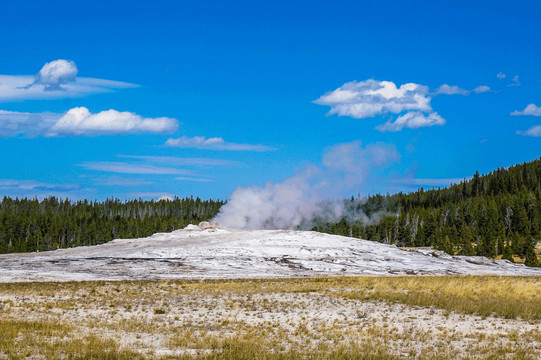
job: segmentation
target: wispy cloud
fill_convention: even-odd
[[[393,182],[408,186],[412,186],[416,187],[423,186],[436,187],[445,186],[449,186],[452,184],[458,184],[462,181],[470,179],[470,176],[465,178],[402,178],[394,179]]]
[[[484,85],[480,85],[472,90],[471,91],[475,93],[481,93],[490,92],[491,90],[492,89],[488,86]]]
[[[537,125],[533,126],[527,130],[523,131],[519,130],[516,132],[518,135],[534,137],[541,137],[541,125]]]
[[[137,87],[138,85],[125,82],[83,77],[77,77],[78,69],[73,61],[59,59],[45,64],[36,75],[0,75],[0,101],[7,101],[31,99],[53,99],[60,98],[79,97],[95,93],[99,93],[110,92],[116,89]]]
[[[176,177],[175,180],[184,181],[201,182],[213,182],[214,180],[204,178],[200,178],[182,177]]]
[[[384,124],[378,126],[376,129],[383,132],[387,131],[392,132],[400,131],[405,128],[415,129],[425,127],[436,126],[434,125],[443,126],[446,122],[438,113],[434,112],[427,115],[421,112],[413,111],[412,112],[408,112],[403,115],[398,117],[395,121],[389,121]]]
[[[519,79],[519,77],[520,76],[516,75],[512,78],[512,82],[506,86],[509,86],[507,87],[521,86],[522,84]]]
[[[510,113],[510,115],[515,116],[529,116],[527,115],[534,116],[541,116],[541,108],[536,105],[532,103],[532,104],[527,105],[525,109],[521,111],[516,110]]]
[[[242,163],[235,161],[221,159],[205,158],[190,158],[182,157],[160,156],[146,156],[124,155],[117,155],[122,158],[136,159],[143,160],[155,163],[184,166],[238,166]]]
[[[164,200],[168,201],[173,200],[176,196],[175,194],[168,192],[135,192],[127,194],[127,198],[136,199],[142,198],[143,199]]]
[[[19,135],[33,137],[38,136],[55,123],[60,115],[58,114],[45,112],[43,113],[37,113],[19,112],[0,110],[0,138],[10,137]]]
[[[467,95],[471,92],[470,91],[455,85],[452,86],[447,84],[443,84],[435,90],[434,94],[436,95],[440,94],[449,95],[453,95],[457,94],[462,95]]]
[[[238,143],[226,142],[223,138],[219,137],[208,138],[201,136],[190,137],[182,136],[184,137],[168,139],[165,144],[167,146],[185,148],[194,148],[211,150],[242,151],[251,151],[262,152],[275,150],[274,148],[264,145],[259,145]]]
[[[0,189],[23,190],[32,190],[52,192],[67,192],[81,190],[83,186],[75,184],[51,184],[30,180],[0,179]]]
[[[98,185],[111,186],[132,186],[149,185],[153,183],[150,181],[139,179],[130,178],[126,178],[118,176],[112,175],[114,176],[105,176],[92,179],[93,182]]]
[[[477,93],[477,94],[491,91],[490,87],[485,85],[481,85],[471,90],[468,90],[455,85],[443,84],[435,90],[434,95],[462,95],[466,96],[472,93]]]
[[[502,80],[506,78],[506,74],[502,73],[504,72],[500,72],[495,76],[499,79]]]
[[[121,162],[84,162],[78,165],[88,170],[92,170],[115,173],[134,174],[170,175],[192,175],[195,173],[190,170],[186,170],[168,167],[161,167],[152,165],[136,164]]]
[[[47,113],[31,113],[0,110],[0,137],[23,136],[33,137],[38,136],[56,137],[61,136],[90,136],[140,133],[172,133],[178,128],[179,123],[176,119],[164,117],[152,118],[144,118],[134,113],[128,112],[120,112],[112,109],[93,114],[85,107],[72,108],[66,114]]]

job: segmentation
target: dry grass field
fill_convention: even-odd
[[[243,280],[79,282],[53,283],[0,283],[0,359],[314,359],[393,359],[406,358],[429,359],[541,359],[541,277],[493,277],[477,276],[443,277],[345,277]]]

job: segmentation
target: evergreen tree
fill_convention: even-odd
[[[525,265],[528,266],[539,267],[540,265],[539,260],[536,254],[535,247],[536,243],[534,239],[533,238],[529,238],[526,242],[525,247]]]

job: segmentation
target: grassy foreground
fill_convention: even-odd
[[[447,277],[359,277],[239,280],[30,283],[0,284],[0,359],[44,358],[97,359],[388,359],[408,358],[429,359],[483,358],[536,359],[541,358],[541,277],[488,277],[483,276]]]

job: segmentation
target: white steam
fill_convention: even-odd
[[[228,227],[256,229],[277,229],[310,228],[314,219],[320,219],[324,221],[336,221],[343,217],[352,220],[369,221],[368,217],[355,206],[347,206],[343,200],[327,200],[333,198],[342,197],[347,192],[364,183],[375,168],[384,167],[391,163],[399,161],[400,156],[394,146],[385,144],[368,145],[364,147],[358,140],[350,143],[340,144],[327,148],[323,155],[321,167],[310,165],[301,169],[293,176],[279,183],[268,182],[264,187],[255,186],[238,188],[231,196],[227,204],[223,206],[214,220]]]

